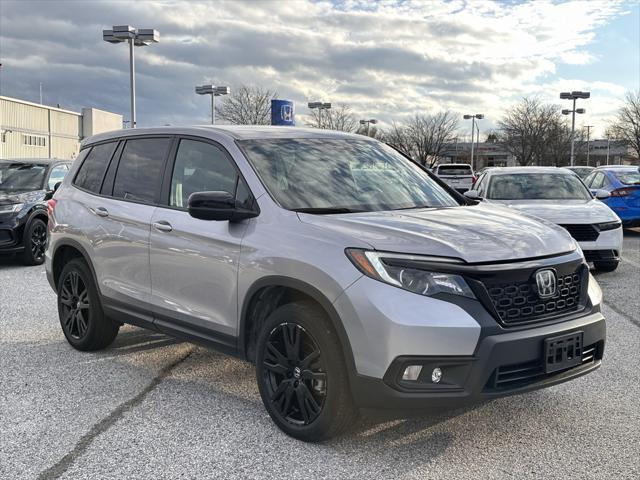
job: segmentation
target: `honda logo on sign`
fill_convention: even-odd
[[[554,296],[556,292],[556,276],[554,270],[540,270],[535,274],[537,289],[538,293],[541,298],[546,298]]]
[[[287,122],[291,122],[293,119],[293,109],[292,105],[282,105],[281,108],[281,117],[283,121]]]

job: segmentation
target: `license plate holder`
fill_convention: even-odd
[[[548,338],[544,340],[545,373],[551,373],[577,366],[581,363],[582,359],[583,339],[583,332],[581,331],[554,337]]]

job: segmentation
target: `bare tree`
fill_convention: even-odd
[[[640,89],[634,92],[627,92],[623,106],[618,110],[616,118],[612,125],[608,129],[613,137],[622,142],[631,148],[637,161],[640,161]]]
[[[406,130],[410,140],[414,160],[425,166],[432,168],[444,152],[448,144],[454,141],[458,123],[457,116],[448,111],[444,111],[431,115],[417,115],[406,125]]]
[[[358,127],[358,122],[349,105],[341,104],[333,108],[325,110],[313,109],[309,118],[306,122],[307,126],[316,127],[320,126],[320,128],[348,132],[355,132]]]
[[[521,165],[543,164],[551,161],[548,142],[551,137],[557,143],[562,143],[566,139],[560,134],[564,131],[561,127],[563,121],[560,116],[560,108],[555,105],[545,105],[537,98],[524,98],[521,102],[508,110],[502,120],[498,122],[499,132],[499,140],[507,150],[516,157],[517,162]]]
[[[373,138],[379,140],[383,140],[385,135],[383,130],[375,126],[369,126],[369,128],[365,125],[360,125],[356,131],[356,133]]]
[[[255,86],[240,85],[242,86],[231,90],[231,94],[223,97],[222,104],[216,107],[216,115],[219,117],[232,124],[243,125],[267,125],[271,123],[271,100],[276,97],[277,93],[273,91]]]
[[[384,132],[383,141],[410,157],[412,157],[412,144],[406,127],[393,122],[390,128]]]

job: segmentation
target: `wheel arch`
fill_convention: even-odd
[[[300,280],[281,276],[268,276],[256,281],[247,291],[242,305],[239,328],[238,343],[238,352],[245,360],[254,361],[255,344],[258,328],[271,312],[280,306],[298,300],[310,300],[319,306],[328,317],[338,336],[347,366],[349,377],[355,373],[355,363],[351,346],[344,326],[333,304],[322,292],[312,285]]]
[[[64,267],[64,265],[74,258],[82,258],[88,266],[90,270],[99,293],[100,293],[96,275],[94,267],[86,250],[79,242],[71,239],[67,239],[57,242],[51,258],[51,271],[53,286],[56,291],[60,275]]]

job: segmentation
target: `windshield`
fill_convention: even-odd
[[[46,170],[46,165],[38,164],[14,162],[16,163],[0,163],[0,191],[9,192],[19,192],[39,190],[43,188],[44,178]]]
[[[521,174],[513,174],[495,175],[490,180],[487,198],[497,200],[522,200],[527,199],[544,200],[571,199],[588,200],[592,198],[590,193],[579,179],[575,175],[552,173],[525,173]]]
[[[250,140],[238,142],[267,189],[275,200],[285,209],[315,213],[332,213],[405,209],[427,207],[458,206],[457,202],[425,172],[390,147],[378,142],[353,140],[297,139],[271,139],[267,140]]]
[[[438,168],[438,175],[472,175],[472,171],[470,166],[462,165],[440,165]]]
[[[581,179],[586,179],[593,170],[592,168],[573,168],[569,170],[571,170],[578,175]]]
[[[615,171],[614,174],[618,180],[622,183],[626,185],[640,185],[640,171],[628,170],[623,171]]]

